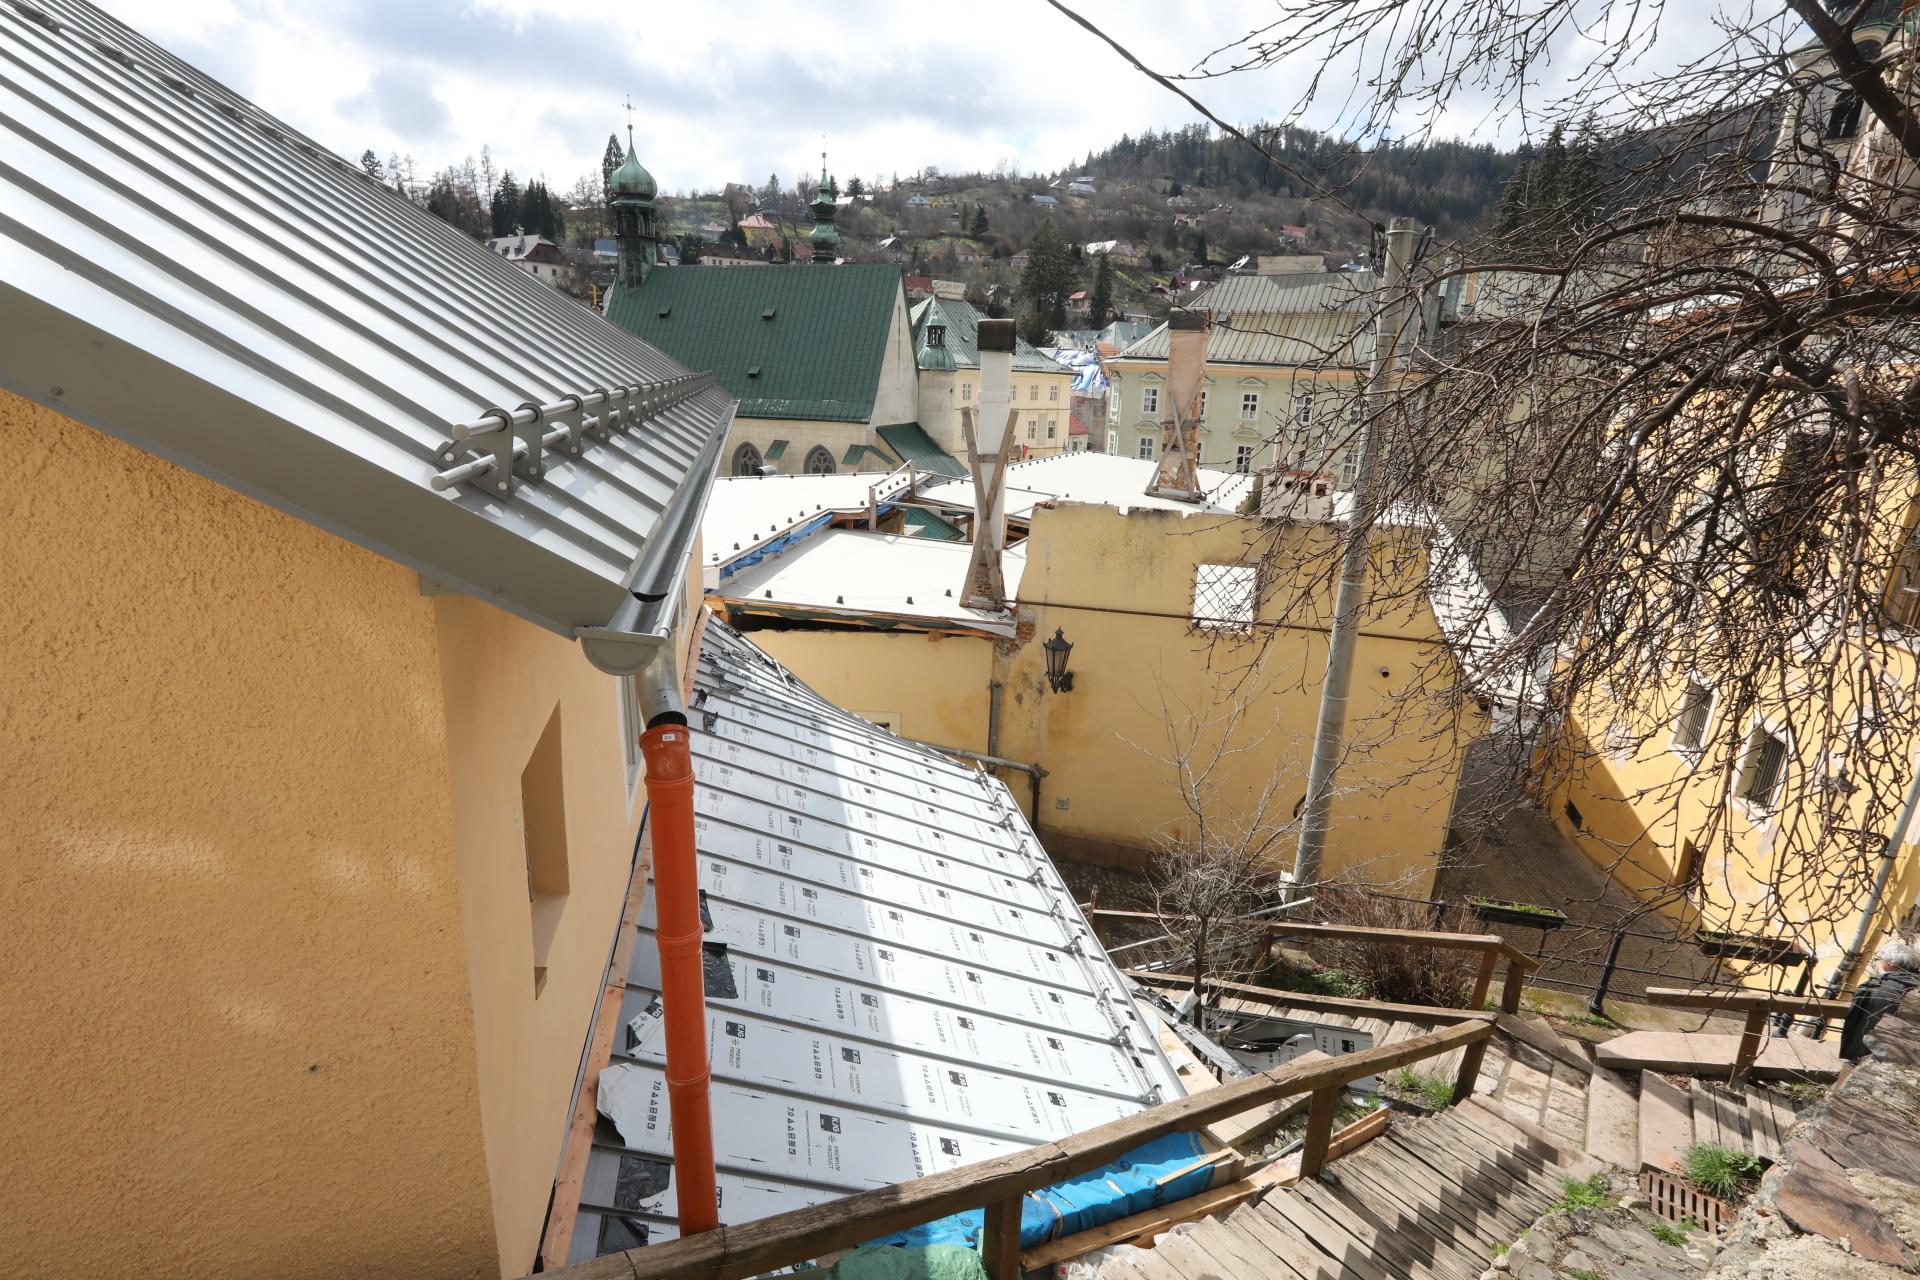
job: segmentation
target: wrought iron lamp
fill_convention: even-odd
[[[1062,693],[1072,691],[1073,677],[1068,668],[1068,662],[1073,643],[1065,640],[1061,628],[1056,628],[1055,636],[1043,642],[1048,682],[1053,692]]]

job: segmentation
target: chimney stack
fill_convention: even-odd
[[[1168,318],[1167,404],[1162,419],[1163,437],[1162,452],[1152,481],[1146,491],[1149,495],[1194,503],[1205,500],[1197,476],[1197,422],[1209,329],[1207,312],[1176,310]]]
[[[977,339],[981,376],[979,419],[968,432],[969,465],[975,485],[975,512],[973,553],[961,603],[968,608],[1000,610],[1006,605],[1002,560],[1006,536],[1005,493],[1008,448],[1013,434],[1010,427],[1011,375],[1016,338],[1015,321],[1008,319],[981,319],[978,324]]]

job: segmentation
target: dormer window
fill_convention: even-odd
[[[927,343],[930,348],[944,348],[945,326],[936,324],[927,327]]]

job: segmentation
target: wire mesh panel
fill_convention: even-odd
[[[1258,569],[1250,565],[1198,564],[1195,570],[1193,621],[1199,629],[1209,631],[1242,631],[1250,629],[1254,618]]]

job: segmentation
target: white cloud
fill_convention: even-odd
[[[1022,171],[1053,171],[1129,132],[1179,127],[1198,116],[1040,0],[986,0],[942,10],[890,0],[858,0],[776,9],[730,0],[675,6],[605,4],[603,0],[254,0],[102,0],[116,16],[342,155],[410,153],[425,170],[492,148],[496,163],[563,188],[597,168],[609,131],[624,130],[623,100],[631,94],[640,156],[668,191],[812,171],[824,146],[835,174],[872,177],[929,165],[959,171],[1014,165]],[[1078,7],[1158,69],[1177,71],[1277,16],[1274,0],[1207,0],[1170,6],[1160,0],[1078,0]],[[1289,68],[1194,84],[1195,93],[1226,119],[1278,118],[1293,106],[1305,78]],[[1482,133],[1484,104],[1476,98],[1447,116],[1446,127]],[[1307,122],[1334,120],[1339,104],[1328,103]],[[1344,88],[1356,83],[1351,70],[1332,78]]]

